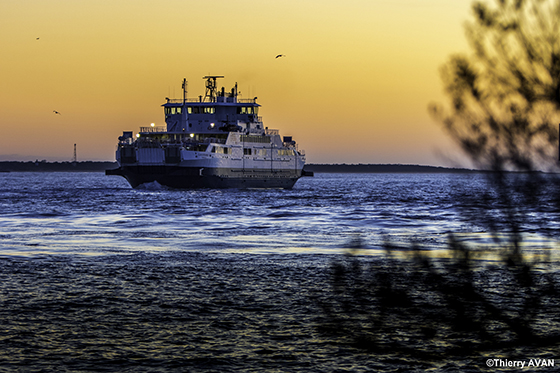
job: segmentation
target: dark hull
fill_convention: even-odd
[[[157,182],[164,186],[177,189],[220,188],[278,188],[291,189],[296,182],[302,175],[301,170],[252,170],[214,169],[194,167],[164,166],[122,166],[116,169],[106,171],[106,175],[118,175],[124,177],[134,189],[145,183]]]

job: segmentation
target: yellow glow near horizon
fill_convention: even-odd
[[[438,124],[429,117],[426,106],[433,101],[445,102],[438,70],[451,54],[467,50],[462,23],[470,18],[470,0],[399,0],[297,1],[217,0],[212,2],[172,0],[163,3],[144,0],[87,0],[78,2],[67,0],[22,0],[3,2],[0,14],[1,51],[0,90],[2,136],[0,140],[0,159],[29,159],[70,160],[77,142],[79,160],[113,160],[117,137],[127,130],[136,131],[145,122],[164,125],[163,104],[165,97],[181,97],[181,79],[188,78],[189,98],[204,94],[204,75],[225,75],[218,83],[229,89],[237,82],[243,97],[258,97],[265,126],[278,129],[282,135],[291,135],[306,152],[309,163],[398,163],[445,164],[437,151],[447,152],[452,146]]]

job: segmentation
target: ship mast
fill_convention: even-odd
[[[206,102],[206,98],[208,98],[208,102],[214,102],[216,97],[217,97],[217,88],[216,79],[219,78],[224,78],[224,76],[204,76],[203,79],[207,79],[206,86],[206,90],[204,100],[204,102]]]
[[[185,77],[183,80],[182,86],[183,92],[183,107],[185,106],[187,94],[187,89],[188,83]]]

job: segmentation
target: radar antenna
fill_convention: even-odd
[[[206,90],[204,99],[205,103],[207,98],[208,98],[208,102],[213,102],[216,100],[217,94],[217,88],[216,79],[219,78],[224,78],[224,76],[204,76],[203,79],[207,79],[206,86]]]

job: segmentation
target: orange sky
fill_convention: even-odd
[[[71,161],[73,154],[73,143],[77,144],[78,160],[113,160],[117,139],[123,130],[136,130],[151,123],[162,126],[164,97],[180,97],[182,78],[189,80],[189,97],[204,94],[203,75],[225,75],[218,83],[229,89],[237,82],[244,98],[258,96],[265,127],[279,129],[282,135],[291,135],[306,152],[308,163],[394,163],[448,165],[447,158],[454,155],[453,147],[439,125],[428,114],[427,107],[430,102],[445,102],[438,69],[452,53],[467,51],[463,25],[470,16],[470,0],[281,0],[215,0],[211,1],[169,0],[164,2],[147,0],[4,0],[0,5],[0,121],[3,131],[0,141],[0,160],[32,160]],[[274,59],[277,54],[285,54],[285,58]]]

